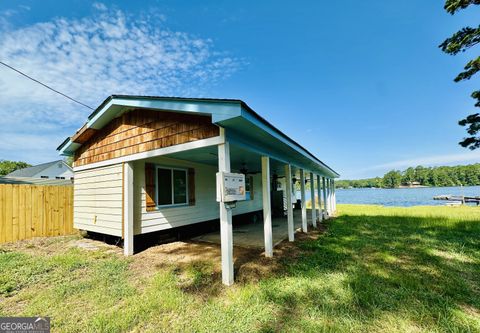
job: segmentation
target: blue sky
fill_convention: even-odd
[[[0,59],[84,102],[95,107],[107,96],[114,93],[195,96],[243,99],[253,108],[342,174],[342,178],[359,178],[380,175],[391,169],[417,165],[466,164],[480,161],[480,151],[468,151],[457,144],[464,135],[464,130],[456,121],[475,110],[469,94],[478,86],[478,78],[457,85],[452,80],[474,54],[470,52],[453,57],[443,54],[437,47],[444,39],[463,26],[478,24],[479,8],[472,8],[452,16],[443,11],[443,1],[305,1],[301,2],[261,1],[159,1],[126,2],[45,1],[0,1]],[[26,160],[32,164],[57,159],[56,146],[83,124],[90,110],[78,106],[22,78],[4,68],[0,68],[0,118],[3,124],[0,134],[0,159]]]

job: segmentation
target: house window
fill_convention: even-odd
[[[158,166],[156,168],[156,186],[157,206],[171,206],[184,205],[188,204],[188,190],[187,169],[169,168]]]
[[[50,177],[48,176],[41,176],[41,178],[48,179]]]
[[[253,177],[247,176],[245,178],[246,196],[246,200],[253,200]]]
[[[62,177],[56,176],[56,179],[65,179],[65,177]]]

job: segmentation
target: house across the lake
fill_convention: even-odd
[[[242,101],[225,99],[159,97],[111,95],[88,117],[87,122],[71,137],[65,140],[58,148],[60,155],[73,156],[75,177],[74,192],[74,228],[116,236],[124,238],[124,255],[133,255],[133,236],[218,219],[220,224],[223,282],[228,285],[233,283],[233,249],[232,216],[255,212],[262,212],[266,256],[273,256],[272,216],[281,215],[287,228],[289,241],[294,241],[294,217],[293,208],[296,186],[302,191],[301,214],[302,230],[306,233],[308,219],[316,227],[316,222],[333,214],[335,210],[334,178],[339,176],[335,171],[263,118]],[[315,207],[315,199],[307,220],[305,193],[308,186],[311,198],[317,196],[321,207]]]

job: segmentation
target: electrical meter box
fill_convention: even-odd
[[[217,180],[217,202],[230,202],[246,200],[245,174],[235,173],[219,172],[216,174]]]

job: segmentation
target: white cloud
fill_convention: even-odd
[[[238,69],[240,61],[215,50],[211,40],[197,37],[183,32],[172,31],[162,26],[163,19],[150,16],[131,17],[121,11],[107,12],[101,11],[105,5],[95,2],[94,7],[100,10],[94,16],[77,19],[58,18],[48,22],[39,23],[19,29],[12,28],[11,24],[0,24],[0,60],[49,85],[58,90],[95,108],[110,94],[120,94],[192,96],[203,95],[208,87],[225,79]],[[0,116],[2,127],[0,134],[0,159],[20,159],[35,163],[58,157],[54,148],[81,126],[91,111],[64,98],[0,65]]]
[[[98,10],[105,11],[107,10],[107,8],[105,4],[98,2],[94,2],[92,6],[96,9]]]

